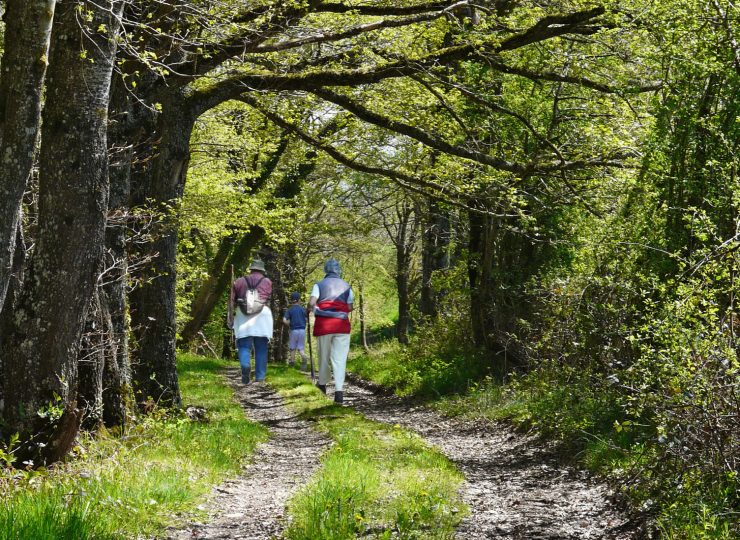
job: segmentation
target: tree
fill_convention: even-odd
[[[294,125],[245,94],[255,90],[274,93],[308,91],[357,115],[360,119],[423,142],[431,147],[505,171],[520,173],[540,165],[515,163],[448,142],[441,137],[374,113],[353,100],[327,89],[333,86],[368,88],[384,80],[403,78],[426,71],[441,64],[480,57],[481,46],[472,40],[445,47],[442,34],[427,30],[461,7],[459,3],[447,2],[393,6],[351,6],[338,3],[309,2],[305,4],[268,4],[243,11],[229,18],[233,31],[211,32],[203,43],[193,43],[181,37],[188,33],[179,21],[190,5],[165,3],[150,9],[137,3],[131,9],[132,33],[147,35],[150,49],[126,61],[132,81],[137,83],[142,100],[158,113],[140,116],[151,125],[157,147],[137,190],[136,203],[152,203],[159,212],[174,207],[181,196],[188,162],[188,143],[195,118],[223,102],[238,98],[266,112],[274,123],[294,133]],[[132,295],[131,311],[139,348],[138,378],[143,394],[177,404],[175,363],[174,248],[177,239],[175,221],[171,214],[160,225],[146,251],[158,257],[143,283]],[[603,13],[603,7],[561,15],[549,15],[519,31],[508,31],[484,41],[482,60],[502,71],[522,71],[497,59],[499,54],[568,34],[591,35],[599,29],[593,24]],[[428,193],[442,185],[416,177],[365,167],[366,172],[387,174],[400,184]],[[524,71],[523,76],[578,82],[605,89],[605,85],[587,79]],[[419,48],[409,51],[392,39],[407,33],[421,37]],[[575,168],[585,164],[577,161],[545,164],[552,169]],[[307,21],[309,32],[295,33],[298,21]],[[377,50],[366,47],[366,38],[374,33]],[[205,24],[201,13],[194,12],[195,25]],[[325,146],[335,159],[352,162]],[[597,165],[605,160],[599,156],[584,163]],[[156,27],[140,23],[151,18]],[[300,137],[311,143],[299,128]],[[365,22],[369,16],[382,19]]]
[[[46,73],[49,42],[56,4],[55,0],[28,2],[21,0],[8,0],[5,15],[5,49],[2,59],[0,83],[0,174],[0,275],[0,312],[2,312],[6,293],[11,279],[18,224],[20,219],[21,201],[31,171],[39,127],[42,89]]]
[[[6,319],[2,349],[6,381],[28,381],[24,384],[5,385],[2,415],[9,433],[20,433],[23,444],[16,456],[31,456],[42,461],[55,461],[66,453],[74,441],[81,415],[77,407],[77,352],[90,302],[102,265],[108,190],[107,108],[122,2],[112,1],[97,3],[85,1],[67,3],[58,10],[52,35],[40,155],[39,224],[35,250],[12,317]],[[84,22],[80,29],[78,18]]]

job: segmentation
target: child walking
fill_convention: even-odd
[[[288,325],[290,329],[289,336],[289,365],[294,365],[296,351],[298,351],[302,359],[301,370],[305,372],[307,368],[306,357],[304,351],[304,347],[306,335],[306,310],[299,305],[301,295],[298,291],[291,294],[291,307],[285,312],[283,320],[284,324]]]

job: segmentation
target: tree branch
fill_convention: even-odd
[[[445,153],[467,159],[490,166],[496,169],[522,175],[526,170],[523,166],[473,150],[451,144],[411,125],[388,118],[372,111],[347,97],[323,88],[311,89],[310,92],[323,99],[338,105],[364,121],[403,135],[410,137],[430,147]]]
[[[364,33],[383,29],[401,27],[437,19],[446,15],[452,10],[458,7],[468,5],[470,0],[462,0],[442,10],[420,14],[408,17],[397,19],[385,19],[352,27],[340,32],[330,33],[325,34],[323,33],[292,40],[288,40],[269,45],[264,45],[257,48],[252,51],[258,53],[280,51],[295,48],[314,43],[323,43],[337,41],[357,36]]]
[[[498,214],[481,208],[479,197],[463,193],[450,193],[451,184],[442,184],[402,172],[363,164],[339,151],[330,144],[320,141],[303,130],[299,127],[266,108],[250,95],[244,94],[237,99],[251,106],[279,127],[294,134],[308,144],[319,150],[323,151],[339,163],[356,171],[388,178],[401,187],[415,193],[471,211],[485,215],[500,217],[512,217],[507,214]]]

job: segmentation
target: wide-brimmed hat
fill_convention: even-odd
[[[266,272],[265,266],[263,261],[257,258],[252,261],[252,262],[249,268],[249,270],[255,270],[260,271],[264,273]]]

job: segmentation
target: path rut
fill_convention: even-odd
[[[479,424],[443,416],[428,408],[398,397],[375,393],[354,379],[345,385],[345,404],[371,419],[388,424],[399,424],[418,433],[460,467],[466,478],[460,493],[470,508],[470,514],[457,529],[456,538],[463,540],[635,540],[648,537],[641,523],[620,508],[612,491],[585,472],[564,465],[553,450],[534,437],[518,434],[504,426]],[[243,539],[264,540],[280,538],[287,524],[285,506],[290,496],[309,480],[319,465],[319,457],[329,443],[328,438],[286,409],[280,396],[266,384],[240,385],[238,369],[229,369],[228,376],[248,417],[270,428],[271,440],[259,446],[249,465],[241,476],[217,488],[217,494],[210,502],[212,521],[206,524],[196,523],[183,529],[170,531],[168,538],[175,540],[210,539]]]
[[[211,520],[207,523],[193,523],[182,529],[169,531],[168,540],[216,539],[261,540],[280,538],[286,525],[285,506],[291,495],[308,481],[319,466],[319,457],[329,443],[328,437],[314,430],[308,421],[298,419],[284,406],[283,399],[272,389],[264,383],[255,383],[245,386],[240,383],[240,374],[237,368],[227,370],[227,376],[248,418],[267,426],[270,432],[270,440],[258,446],[248,465],[238,478],[228,481],[217,488],[215,495],[208,504]]]

